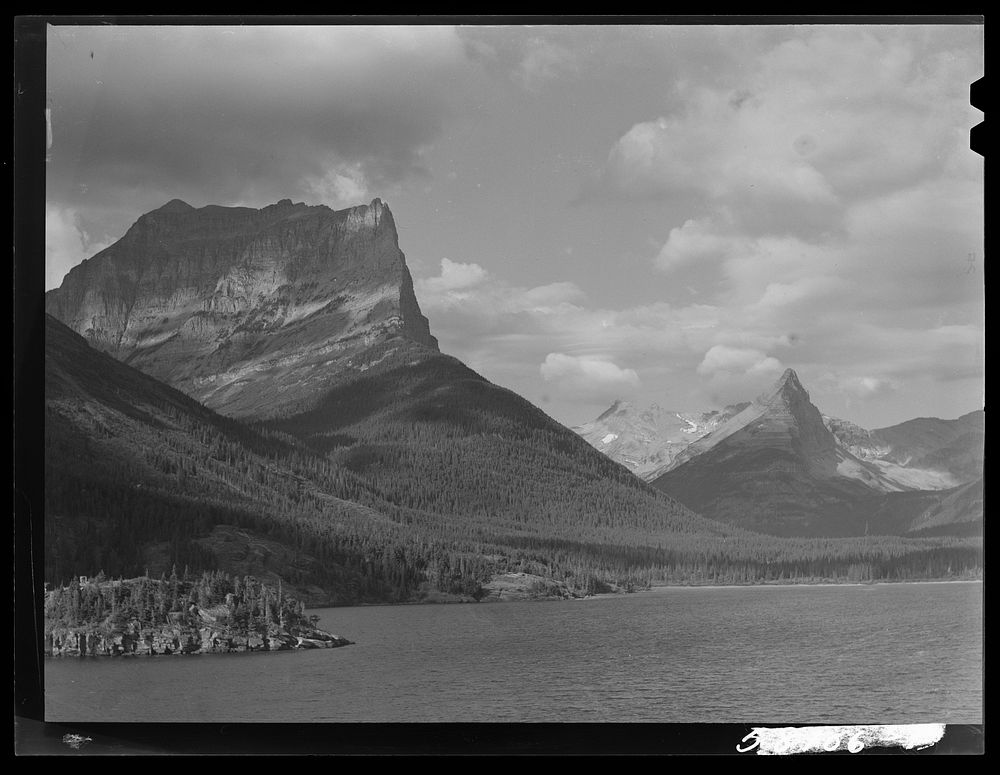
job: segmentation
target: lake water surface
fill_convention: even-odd
[[[356,642],[351,646],[329,650],[182,657],[50,659],[45,662],[47,721],[158,722],[588,722],[826,723],[923,723],[980,724],[983,719],[983,583],[950,583],[714,588],[670,587],[637,594],[571,601],[358,607],[317,610],[322,627]]]

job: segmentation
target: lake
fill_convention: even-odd
[[[983,722],[983,583],[956,582],[846,586],[667,587],[636,594],[550,602],[385,606],[319,609],[320,626],[356,642],[344,648],[314,651],[137,658],[56,658],[44,662],[47,721],[156,722],[679,722],[796,724],[815,723],[923,723],[978,724]]]

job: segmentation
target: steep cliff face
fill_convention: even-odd
[[[839,445],[860,459],[873,460],[884,456],[889,452],[889,448],[878,439],[872,432],[849,421],[823,415],[823,422],[834,436]]]
[[[59,288],[46,294],[46,311],[88,339],[96,347],[185,392],[214,409],[233,416],[263,417],[280,415],[308,403],[311,396],[373,366],[373,353],[383,360],[396,350],[411,359],[437,352],[437,343],[418,307],[390,209],[377,198],[371,204],[340,211],[283,200],[260,210],[211,206],[196,209],[177,199],[139,218],[121,240],[73,269]]]
[[[937,418],[918,418],[889,427],[873,430],[871,434],[889,449],[883,457],[887,461],[910,468],[945,472],[951,476],[954,483],[968,484],[982,477],[985,439],[985,411],[979,410],[964,415],[954,420],[944,420]]]
[[[847,421],[824,416],[824,422],[841,448],[878,470],[883,478],[893,482],[899,489],[948,490],[974,481],[982,476],[985,429],[984,411],[970,413],[954,420],[944,420],[936,418],[918,418],[890,427],[874,430],[867,430]]]

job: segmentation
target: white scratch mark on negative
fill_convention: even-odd
[[[77,750],[88,743],[92,742],[92,738],[77,734],[67,734],[62,737],[62,742],[72,748]]]
[[[894,747],[908,749],[920,749],[929,747],[940,741],[945,731],[945,724],[914,724],[907,725],[821,726],[815,727],[757,728],[751,733],[759,744],[757,750],[757,755],[781,755],[816,752],[831,752],[845,749],[854,754],[866,748],[877,748]],[[748,750],[745,744],[743,750]]]

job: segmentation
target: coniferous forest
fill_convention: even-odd
[[[215,620],[222,607],[226,620],[242,632],[263,630],[271,625],[290,626],[308,624],[303,603],[284,594],[281,588],[274,590],[252,577],[233,577],[221,572],[204,572],[199,576],[191,576],[187,569],[181,574],[173,567],[169,577],[162,573],[160,578],[108,579],[103,573],[53,590],[46,598],[46,620],[54,626],[75,627],[94,622],[102,622],[109,633],[119,631],[132,621],[144,628],[159,627],[194,611],[204,611],[207,619]]]
[[[608,459],[519,397],[488,382],[445,355],[399,366],[332,391],[319,402],[291,419],[254,425],[219,416],[184,395],[88,347],[84,340],[49,318],[46,333],[45,511],[46,581],[59,587],[74,576],[104,573],[111,577],[158,576],[176,567],[254,576],[274,586],[281,582],[307,603],[393,602],[422,599],[432,592],[479,600],[494,574],[522,571],[561,581],[578,594],[667,583],[733,583],[904,580],[977,577],[982,567],[982,538],[876,536],[830,539],[777,538],[752,533],[701,518]]]
[[[349,645],[350,641],[316,628],[317,616],[307,616],[303,603],[287,595],[280,583],[274,589],[251,576],[233,577],[221,572],[203,572],[201,576],[181,575],[173,567],[170,576],[109,579],[102,573],[92,578],[84,577],[45,593],[45,653],[54,656],[178,654],[284,650],[300,648],[328,648]]]

